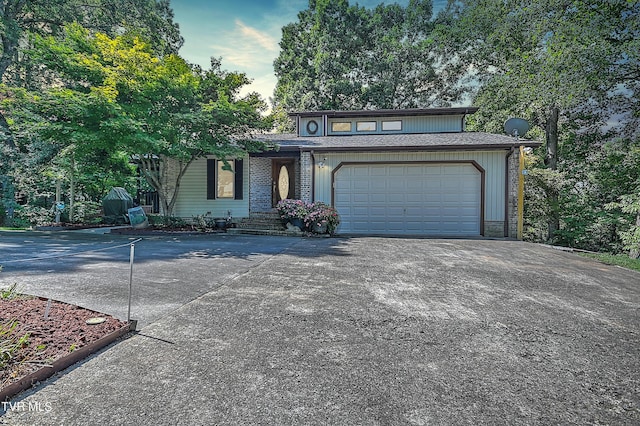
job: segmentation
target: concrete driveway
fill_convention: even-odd
[[[23,403],[0,418],[9,425],[107,424],[112,425],[305,424],[427,425],[440,424],[639,424],[640,420],[640,274],[543,246],[511,241],[362,238],[307,239],[236,236],[232,237],[181,237],[183,249],[170,249],[173,238],[144,241],[160,258],[143,258],[138,268],[146,290],[167,295],[160,308],[141,309],[147,322],[138,333],[13,401]],[[72,270],[16,270],[8,264],[0,275],[1,283],[23,278],[31,282],[48,276],[70,284],[65,299],[99,299],[93,280],[117,281],[108,272],[98,276],[92,265],[105,269],[123,267],[128,280],[128,257],[109,259],[89,255]],[[0,249],[4,252],[5,234],[0,234]],[[65,297],[63,284],[54,291]],[[103,244],[94,240],[80,244]],[[142,290],[137,300],[146,300]]]

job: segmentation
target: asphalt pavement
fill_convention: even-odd
[[[131,312],[141,320],[138,332],[16,398],[0,421],[10,425],[86,425],[337,424],[341,425],[564,424],[640,424],[640,274],[544,246],[514,241],[383,238],[310,238],[215,235],[147,238],[136,244],[134,270],[135,297]],[[69,234],[0,233],[0,287],[15,281],[25,290],[122,317],[128,286],[130,237]],[[51,260],[16,260],[83,251],[88,253]]]

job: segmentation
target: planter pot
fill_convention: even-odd
[[[225,219],[215,219],[215,222],[216,228],[220,229],[224,229],[226,227],[227,223]]]
[[[297,227],[301,230],[305,229],[304,221],[302,219],[298,218],[293,218],[289,219],[289,221],[292,225]]]
[[[328,231],[328,225],[326,224],[315,224],[315,222],[312,226],[312,230],[314,233],[321,234],[326,234]]]

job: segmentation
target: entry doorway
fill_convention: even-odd
[[[291,199],[295,198],[295,189],[296,185],[295,178],[295,159],[274,159],[272,162],[272,207],[276,207],[278,202],[283,199]]]

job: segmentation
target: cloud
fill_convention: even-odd
[[[222,40],[225,44],[218,44],[209,46],[218,54],[222,56],[224,62],[233,64],[244,69],[253,69],[267,66],[272,69],[272,64],[279,51],[278,41],[274,37],[267,33],[247,25],[237,18],[235,22],[235,27],[233,31],[225,34]]]
[[[248,26],[238,19],[235,20],[236,29],[239,30],[245,39],[252,40],[260,45],[265,49],[270,51],[277,52],[278,48],[278,43],[276,39],[270,35]]]

